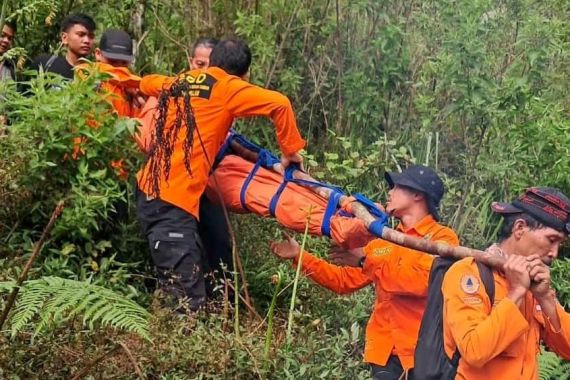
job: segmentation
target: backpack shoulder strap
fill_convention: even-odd
[[[58,57],[57,55],[51,55],[49,59],[46,62],[44,67],[43,65],[44,72],[48,72],[51,67],[52,66],[54,62]]]
[[[495,296],[495,283],[492,269],[488,266],[478,261],[476,261],[480,277],[485,288],[487,294],[490,300],[491,306],[494,304]]]

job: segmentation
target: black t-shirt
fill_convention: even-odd
[[[59,56],[45,55],[40,55],[33,61],[30,68],[34,70],[38,71],[41,66],[45,72],[52,72],[58,74],[67,79],[73,80],[74,76],[73,66],[63,57]]]

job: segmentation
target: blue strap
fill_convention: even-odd
[[[280,185],[277,191],[270,201],[269,208],[270,214],[275,218],[275,213],[278,201],[283,191],[288,183],[293,183],[306,186],[315,186],[327,188],[333,190],[333,193],[339,193],[342,195],[343,193],[342,189],[336,186],[316,181],[312,181],[300,179],[296,179],[293,175],[295,171],[300,170],[300,167],[298,163],[293,163],[286,168],[285,167],[284,176],[284,180]],[[337,203],[338,205],[338,198]]]
[[[287,184],[293,180],[293,172],[298,169],[298,165],[292,164],[285,168],[283,180],[276,192],[270,201],[269,208],[270,215],[275,218],[276,212],[276,208],[280,197]]]
[[[244,182],[240,191],[240,201],[241,205],[244,210],[250,211],[246,203],[246,196],[248,188],[256,173],[261,166],[263,166],[263,163],[267,162],[268,158],[267,157],[270,153],[262,149],[258,153],[258,158],[254,166],[251,171],[246,178]]]
[[[385,213],[385,218],[375,220],[375,221],[371,223],[368,227],[369,231],[374,235],[381,238],[382,236],[383,230],[386,225],[388,218],[386,214]]]
[[[385,213],[373,202],[360,193],[357,193],[353,195],[356,200],[365,206],[370,213],[378,218],[368,226],[368,230],[375,236],[382,237],[382,232],[388,221],[388,215]]]
[[[211,169],[211,172],[215,170],[219,164],[228,153],[229,153],[230,149],[230,145],[235,133],[232,128],[232,130],[230,130],[230,135],[224,142],[216,155],[213,166]]]
[[[216,156],[212,171],[216,168],[226,155],[232,154],[231,143],[234,140],[241,145],[247,149],[253,152],[261,154],[258,158],[262,167],[270,169],[272,168],[274,164],[279,162],[279,159],[268,151],[246,139],[245,137],[237,133],[236,133],[234,129],[230,129],[230,134],[223,144],[220,148]]]
[[[257,153],[263,149],[262,147],[252,142],[247,139],[242,135],[234,132],[236,131],[232,129],[232,134],[231,138],[237,142],[241,145],[249,150]]]
[[[258,153],[258,160],[257,160],[260,164],[261,166],[267,169],[273,169],[274,164],[279,162],[279,159],[276,157],[270,152],[264,149],[261,149]]]
[[[321,226],[321,231],[324,236],[330,237],[330,222],[331,218],[335,213],[338,208],[339,199],[344,195],[343,193],[338,191],[333,191],[330,195]]]
[[[314,187],[315,186],[322,187],[330,189],[334,191],[343,193],[343,191],[340,187],[325,183],[317,181],[313,181],[301,179],[297,179],[293,177],[293,173],[297,170],[301,171],[299,164],[293,162],[285,171],[285,175],[289,182],[301,185]]]
[[[352,195],[355,199],[357,201],[364,205],[369,212],[373,215],[379,218],[381,218],[385,216],[387,217],[385,213],[371,200],[364,196],[364,195],[360,193],[356,193]]]
[[[232,134],[231,139],[234,140],[242,146],[249,150],[261,154],[263,151],[263,157],[258,157],[258,162],[261,158],[261,166],[271,169],[275,163],[281,162],[280,160],[270,152],[246,139],[245,137],[237,133],[232,130]]]

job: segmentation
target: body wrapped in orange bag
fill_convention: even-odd
[[[230,211],[238,213],[252,212],[263,217],[274,217],[282,226],[303,233],[310,209],[309,230],[310,235],[329,236],[338,244],[347,248],[362,247],[374,238],[362,221],[354,217],[350,212],[352,197],[339,206],[338,201],[342,191],[329,185],[318,183],[319,186],[325,186],[334,189],[331,198],[327,199],[317,194],[308,187],[311,183],[295,180],[289,175],[294,168],[287,171],[284,176],[270,169],[278,159],[266,151],[252,144],[235,133],[228,138],[227,147],[231,139],[238,138],[241,145],[245,144],[250,149],[260,149],[258,162],[251,162],[235,154],[231,150],[223,148],[218,156],[214,174],[210,175],[206,193],[210,200],[219,202],[219,192],[224,203]]]

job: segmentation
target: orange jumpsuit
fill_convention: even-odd
[[[538,379],[537,357],[541,340],[551,349],[566,359],[570,359],[570,314],[566,313],[561,305],[557,304],[557,313],[562,327],[560,331],[554,331],[548,320],[543,314],[539,305],[530,292],[526,294],[521,309],[507,297],[508,291],[508,282],[502,275],[494,271],[495,287],[495,300],[492,306],[482,283],[475,261],[471,257],[455,263],[447,272],[442,285],[444,304],[443,320],[445,348],[447,354],[450,358],[458,347],[461,354],[456,379],[482,380],[499,379],[507,379],[534,380]]]
[[[210,168],[220,147],[225,139],[234,119],[238,117],[259,116],[268,116],[273,120],[276,130],[277,139],[282,152],[287,155],[297,152],[305,146],[305,141],[301,138],[290,101],[282,94],[253,85],[216,67],[210,67],[206,71],[195,70],[182,73],[180,77],[192,84],[191,103],[196,122],[196,128],[194,132],[192,156],[190,160],[191,176],[186,170],[184,163],[184,151],[182,146],[187,129],[181,128],[172,156],[170,174],[167,182],[162,172],[160,179],[160,199],[178,207],[198,218],[199,200],[207,185]],[[159,96],[161,91],[171,85],[175,78],[158,75],[150,75],[142,78],[139,89],[147,96]],[[137,175],[139,188],[148,195],[153,195],[150,186],[146,187],[146,176],[149,165],[145,165]],[[170,100],[165,128],[171,127],[175,118],[175,100]],[[204,144],[204,150],[200,143],[200,137]]]
[[[304,252],[302,267],[304,273],[317,283],[340,294],[351,293],[374,282],[377,297],[374,308],[366,329],[366,338],[364,354],[364,362],[384,366],[392,353],[398,356],[404,369],[412,368],[414,364],[413,357],[426,300],[429,276],[433,260],[433,256],[396,245],[380,239],[376,239],[370,242],[364,249],[366,256],[363,269],[337,266]],[[459,241],[455,233],[449,228],[438,224],[429,214],[411,228],[404,230],[401,225],[396,228],[408,235],[433,241],[439,241],[452,245],[458,245]]]

